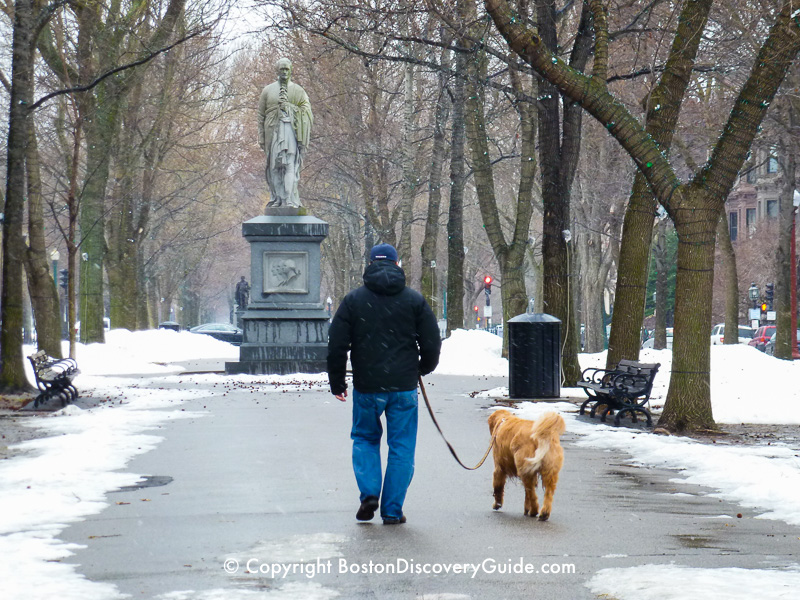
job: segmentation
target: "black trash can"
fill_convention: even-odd
[[[561,359],[560,320],[553,316],[541,313],[526,313],[508,320],[509,338],[509,398],[558,398],[560,394],[561,370]]]
[[[180,327],[179,323],[172,321],[166,321],[158,324],[158,329],[164,329],[176,331],[180,331]]]

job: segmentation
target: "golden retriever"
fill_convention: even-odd
[[[538,516],[541,521],[546,521],[550,516],[554,494],[563,462],[563,452],[560,442],[560,436],[565,430],[565,422],[559,414],[554,412],[547,413],[535,421],[520,419],[507,410],[497,410],[488,419],[490,432],[495,438],[493,447],[494,469],[493,480],[494,510],[501,509],[503,502],[506,477],[519,477],[525,487],[524,515],[532,517]],[[537,476],[541,476],[544,493],[544,502],[540,513],[536,492]]]

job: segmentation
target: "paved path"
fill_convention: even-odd
[[[207,417],[170,421],[159,433],[166,438],[156,449],[132,461],[129,471],[173,478],[167,485],[111,494],[112,505],[99,515],[68,528],[61,539],[87,545],[73,560],[90,580],[111,582],[134,598],[151,598],[182,590],[229,590],[214,598],[236,598],[230,590],[275,591],[265,598],[323,599],[334,595],[347,599],[595,599],[585,584],[601,568],[673,563],[697,567],[769,568],[795,563],[799,530],[777,521],[753,519],[753,512],[701,494],[700,488],[670,482],[673,472],[627,466],[623,457],[574,445],[576,437],[568,432],[563,439],[566,459],[550,522],[543,523],[522,516],[522,488],[516,484],[507,485],[506,504],[500,512],[491,511],[491,457],[478,472],[467,472],[455,464],[426,414],[421,412],[416,473],[405,506],[407,525],[358,524],[354,518],[358,495],[350,465],[350,409],[321,389],[273,392],[237,387],[221,398],[188,401],[185,410],[209,410]],[[489,443],[486,400],[468,397],[470,392],[506,385],[501,378],[430,376],[425,381],[443,429],[465,462],[476,463]],[[310,579],[298,571],[283,578],[257,572],[256,566],[276,562],[287,566],[318,557],[323,570]],[[449,565],[483,563],[486,569],[476,573],[425,574],[408,571]],[[537,569],[562,569],[562,574],[488,572],[492,566],[506,568],[521,562]],[[239,560],[240,570],[230,575],[222,566],[227,558]],[[742,512],[745,518],[732,521],[712,518]],[[377,572],[388,565],[407,572],[391,574]],[[251,557],[256,572],[247,573],[245,565]],[[373,561],[372,573],[358,567]],[[172,598],[202,598],[201,594]]]

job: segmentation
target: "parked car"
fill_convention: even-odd
[[[748,346],[752,346],[763,352],[765,351],[765,347],[771,336],[775,333],[776,327],[775,325],[765,325],[767,326],[762,326],[757,329],[752,339],[748,342]]]
[[[711,345],[717,345],[724,344],[724,339],[725,323],[715,325],[712,329],[711,338]],[[748,343],[753,337],[755,330],[749,326],[738,325],[738,343]]]
[[[189,332],[207,335],[219,340],[228,342],[234,345],[241,345],[243,338],[241,329],[230,324],[222,323],[207,323],[189,329]]]
[[[671,328],[666,328],[666,349],[671,350],[673,345],[673,328],[669,327]],[[645,349],[650,347],[650,349],[654,348],[654,341],[655,335],[645,340],[642,344],[641,348]]]
[[[766,345],[764,350],[767,355],[773,356],[775,347],[776,339],[776,333],[773,333]],[[800,328],[796,332],[796,342],[800,340]]]

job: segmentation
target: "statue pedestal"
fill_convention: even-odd
[[[250,302],[242,317],[243,340],[240,350],[240,361],[226,363],[226,373],[271,374],[318,373],[326,371],[328,328],[328,316],[320,300],[321,267],[320,245],[328,233],[328,224],[312,216],[289,216],[268,214],[251,219],[243,224],[243,235],[251,247],[251,285]]]

